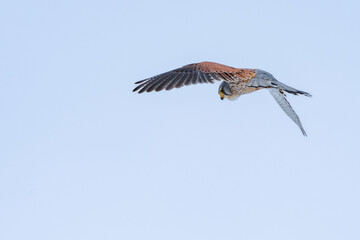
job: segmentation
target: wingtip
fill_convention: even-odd
[[[143,82],[147,80],[148,79],[143,79],[145,80],[141,80],[134,83],[137,84],[138,84]]]
[[[138,88],[136,88],[131,91],[134,92],[135,92],[139,94],[143,93],[143,90],[142,92],[140,88]],[[138,90],[140,89],[140,91]]]
[[[133,89],[132,92],[137,92],[138,88],[139,87],[137,87]]]
[[[300,126],[299,126],[301,131],[302,131],[303,136],[306,137],[307,137],[307,134],[301,124],[300,122]]]
[[[133,93],[134,92],[140,91],[137,93],[142,93],[142,91],[140,90],[144,89],[144,82],[143,84],[137,86],[133,89]]]

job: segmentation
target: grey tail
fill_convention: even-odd
[[[303,95],[308,97],[312,97],[312,95],[304,91],[298,90],[289,86],[278,81],[274,81],[273,84],[277,86],[278,88],[279,89],[295,95],[299,95],[297,94]]]

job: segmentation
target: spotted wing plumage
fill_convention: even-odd
[[[190,64],[185,66],[147,79],[139,81],[134,84],[140,84],[132,91],[140,93],[146,92],[166,90],[170,90],[174,88],[178,88],[189,85],[193,84],[202,83],[214,83],[214,81],[233,81],[237,79],[242,77],[244,73],[255,70],[241,69],[235,68],[228,66],[216,63],[208,62],[200,62],[202,63]]]
[[[307,135],[304,129],[298,116],[291,106],[289,102],[287,100],[285,95],[281,90],[274,88],[270,88],[269,90],[272,95],[276,101],[285,112],[298,126],[301,130],[304,136],[308,136]]]

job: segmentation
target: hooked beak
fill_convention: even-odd
[[[224,94],[220,94],[220,98],[222,101],[225,97],[225,95]]]

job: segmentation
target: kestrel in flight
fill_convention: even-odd
[[[139,84],[133,91],[138,91],[138,93],[149,92],[153,91],[170,90],[174,88],[179,88],[186,85],[201,83],[214,83],[214,80],[221,81],[218,92],[221,99],[227,98],[233,101],[241,95],[253,92],[262,89],[267,88],[280,106],[285,112],[298,126],[306,137],[306,133],[301,123],[299,118],[287,100],[284,91],[296,95],[300,94],[311,97],[309,93],[295,89],[282,83],[277,80],[268,72],[258,69],[250,69],[236,68],[212,62],[201,62],[199,63],[190,64],[174,70],[157,75],[135,83],[135,84]]]

